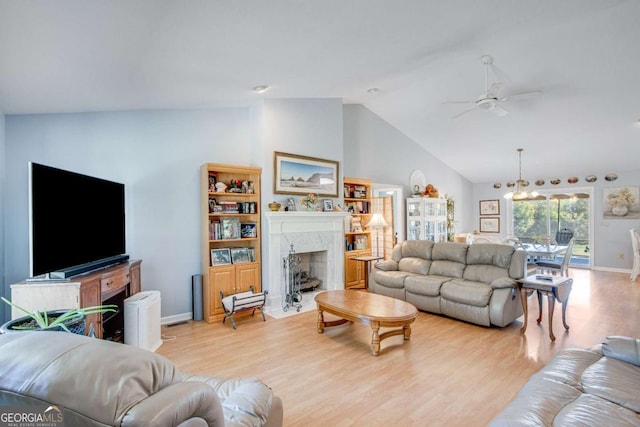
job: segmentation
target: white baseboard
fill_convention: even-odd
[[[631,274],[631,269],[609,268],[611,267],[595,267],[594,265],[593,270],[595,270],[609,272],[622,273]]]
[[[187,321],[192,320],[192,312],[186,312],[188,313],[184,313],[170,316],[162,317],[161,320],[161,325],[166,325],[183,322]]]

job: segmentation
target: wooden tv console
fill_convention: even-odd
[[[27,310],[49,310],[79,308],[105,304],[116,304],[120,306],[119,312],[115,314],[111,313],[102,314],[94,314],[87,317],[85,333],[88,333],[92,324],[98,338],[116,341],[124,341],[124,299],[139,292],[141,288],[141,260],[135,260],[73,277],[66,281],[21,282],[11,285],[11,301]],[[21,317],[24,313],[12,307],[12,319]]]

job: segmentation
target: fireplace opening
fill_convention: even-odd
[[[283,258],[283,286],[284,284],[282,307],[285,312],[291,307],[299,311],[303,304],[303,293],[309,293],[318,290],[327,289],[325,284],[328,272],[327,251],[320,251],[300,253],[296,253],[294,245],[291,243],[289,254]]]
[[[326,281],[327,261],[327,251],[319,251],[317,252],[309,252],[296,254],[300,257],[300,270],[298,273],[299,277],[300,289],[302,292],[306,292],[323,289],[326,289],[326,285],[323,286]]]

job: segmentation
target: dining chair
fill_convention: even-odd
[[[556,237],[555,239],[558,245],[566,245],[573,236],[574,232],[567,228],[564,228],[556,232]]]
[[[543,260],[537,262],[537,270],[542,272],[547,271],[551,273],[560,273],[560,275],[568,277],[568,270],[569,264],[573,249],[575,238],[572,237],[567,244],[567,248],[564,254],[563,260],[560,263],[551,261]]]
[[[527,251],[527,247],[516,237],[510,237],[506,239],[501,243],[513,246],[518,250],[523,250],[526,254],[526,275],[528,276],[536,273],[537,269],[537,265],[533,258],[529,255]]]
[[[633,252],[633,266],[630,277],[631,281],[635,281],[640,273],[640,231],[634,228],[630,230],[631,239]]]

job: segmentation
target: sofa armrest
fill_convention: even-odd
[[[603,352],[606,357],[618,359],[637,366],[640,366],[640,339],[634,339],[629,337],[617,336],[610,336],[602,345]]]
[[[206,384],[194,382],[179,382],[166,387],[143,400],[129,410],[124,416],[121,423],[122,427],[146,425],[177,425],[192,418],[199,418],[205,421],[209,426],[225,426],[224,415],[220,400],[214,390]]]
[[[399,263],[395,261],[391,260],[385,260],[374,264],[374,268],[384,271],[397,271],[399,268]]]
[[[516,285],[516,280],[513,279],[509,277],[502,277],[492,281],[490,285],[493,289],[506,288],[514,288]]]

